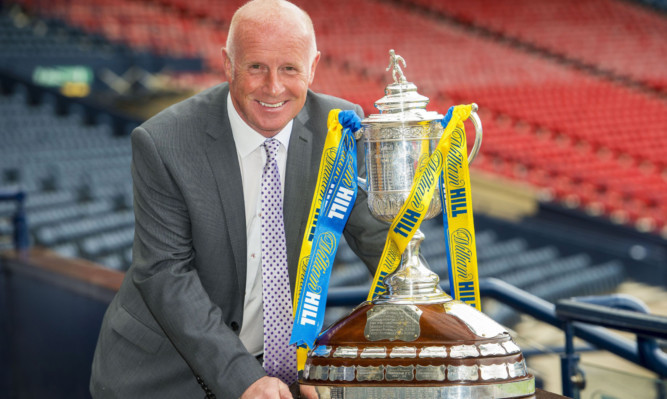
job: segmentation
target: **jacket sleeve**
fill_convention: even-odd
[[[164,161],[149,131],[139,126],[132,134],[132,173],[134,184],[135,234],[132,280],[155,319],[173,345],[192,370],[201,385],[220,397],[238,397],[255,381],[266,374],[255,358],[248,353],[235,332],[224,323],[222,309],[212,301],[203,286],[195,264],[196,251],[193,245],[191,221],[184,197]]]
[[[389,224],[378,220],[373,217],[368,207],[368,198],[366,192],[359,188],[357,198],[343,233],[350,248],[360,257],[367,267],[373,276],[380,260],[389,228]],[[361,140],[357,142],[357,166],[359,177],[366,177],[363,142]],[[356,105],[355,111],[363,120],[363,112],[360,106]]]

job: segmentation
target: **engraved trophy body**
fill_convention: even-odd
[[[506,329],[479,311],[462,302],[453,299],[440,288],[438,275],[431,271],[419,253],[419,246],[424,236],[418,230],[404,251],[399,267],[384,280],[387,291],[371,301],[363,303],[320,335],[307,359],[301,383],[314,386],[320,398],[383,399],[424,398],[534,398],[534,378],[528,374],[523,356]],[[390,62],[394,83],[387,86],[384,97],[374,104],[381,111],[361,121],[368,180],[359,184],[368,192],[368,204],[373,216],[380,220],[392,222],[408,197],[420,162],[432,153],[444,131],[440,121],[444,115],[424,110],[429,99],[419,94],[415,85],[407,81],[399,65],[406,62],[392,51]],[[473,159],[481,144],[481,122],[474,111],[471,116],[477,135],[469,160]],[[437,190],[423,219],[430,219],[440,214],[442,205]]]

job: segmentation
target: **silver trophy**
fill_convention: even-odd
[[[349,314],[322,333],[309,354],[301,380],[301,384],[314,386],[320,398],[374,399],[411,398],[429,399],[474,398],[534,398],[534,377],[527,373],[524,357],[506,329],[479,311],[462,302],[454,300],[440,288],[438,275],[432,272],[418,251],[424,235],[418,230],[406,248],[397,270],[383,280],[387,291],[372,301],[362,303]],[[444,115],[424,110],[430,99],[419,94],[415,85],[407,81],[401,68],[406,61],[391,50],[388,70],[392,71],[394,82],[387,86],[384,97],[375,103],[380,112],[363,120],[358,138],[363,137],[368,180],[359,184],[367,191],[369,207],[374,217],[387,222],[392,222],[409,196],[416,171],[422,160],[434,151],[444,131],[440,121]],[[474,105],[471,117],[476,131],[476,139],[468,161],[473,160],[481,145],[482,127]],[[441,214],[440,194],[436,191],[424,219],[429,219]]]

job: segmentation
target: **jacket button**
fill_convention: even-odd
[[[235,321],[234,320],[231,324],[231,329],[236,332],[237,331],[239,330],[239,324]]]

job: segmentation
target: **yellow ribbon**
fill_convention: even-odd
[[[443,200],[443,207],[446,207],[446,233],[449,254],[448,261],[451,292],[453,298],[464,302],[480,311],[481,307],[475,236],[471,195],[471,188],[467,155],[467,147],[465,130],[462,121],[453,131],[450,139],[451,147],[446,160],[443,175],[445,189],[446,205]]]
[[[385,291],[384,278],[395,270],[400,263],[401,256],[416,231],[419,227],[429,206],[446,160],[451,144],[451,136],[455,129],[464,129],[463,122],[468,119],[472,111],[471,105],[461,105],[454,107],[452,116],[436,148],[426,162],[421,163],[415,176],[410,195],[395,218],[390,227],[383,253],[374,278],[367,300],[371,300]]]
[[[301,290],[312,247],[312,241],[315,230],[317,219],[326,190],[326,183],[332,171],[334,161],[338,150],[342,135],[343,128],[339,121],[338,116],[341,110],[335,109],[330,111],[327,122],[328,130],[321,159],[317,180],[316,190],[312,201],[306,228],[303,239],[299,258],[298,269],[295,287],[293,306],[293,316],[295,316]],[[308,347],[299,347],[297,350],[297,365],[299,371],[304,369],[308,351]]]

